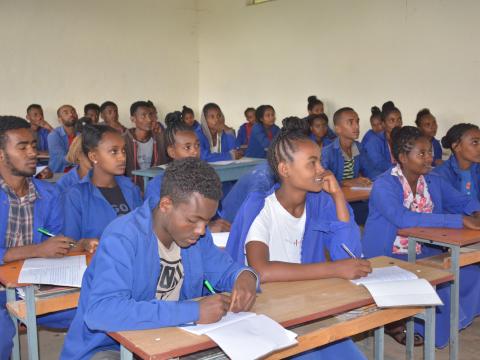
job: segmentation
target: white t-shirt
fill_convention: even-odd
[[[154,144],[153,137],[149,137],[151,138],[146,142],[141,142],[137,141],[137,161],[140,169],[142,170],[147,169],[151,167],[151,165],[153,154],[153,148]]]
[[[264,207],[253,222],[247,235],[245,245],[251,241],[259,241],[265,243],[269,248],[270,261],[277,261],[293,263],[301,263],[301,249],[305,227],[306,219],[306,213],[305,208],[301,217],[297,218],[290,214],[279,202],[276,197],[275,193],[272,194],[266,198]]]

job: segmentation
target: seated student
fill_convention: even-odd
[[[273,139],[280,130],[275,124],[276,117],[274,108],[270,105],[261,105],[256,110],[256,124],[253,126],[247,150],[246,151],[244,156],[258,158],[266,158],[266,152]]]
[[[392,131],[392,150],[397,163],[391,170],[380,175],[374,183],[370,196],[370,209],[364,232],[363,245],[364,252],[367,257],[386,255],[406,260],[408,251],[408,239],[396,235],[399,229],[418,226],[427,227],[435,227],[480,229],[480,202],[459,192],[443,178],[431,173],[432,151],[430,140],[424,137],[416,127],[406,126]],[[480,269],[478,264],[461,268],[460,293],[461,312],[460,317],[460,327],[464,329],[480,311]],[[440,286],[437,290],[445,305],[436,308],[436,347],[443,347],[448,343],[449,333],[449,286]],[[437,254],[443,252],[440,248],[417,243],[417,259]],[[405,343],[404,327],[401,326],[391,330],[391,334],[399,343]],[[423,334],[423,328],[419,326],[416,331]]]
[[[89,103],[84,106],[84,117],[87,117],[91,119],[91,123],[96,125],[99,121],[100,111],[100,106],[94,103]]]
[[[64,234],[74,239],[87,238],[93,238],[98,239],[107,225],[117,217],[124,215],[141,205],[142,201],[139,189],[128,177],[123,176],[126,164],[125,142],[120,133],[107,125],[86,125],[82,133],[82,151],[92,164],[93,168],[87,176],[86,180],[74,186],[65,194],[64,205],[65,220],[64,225]]]
[[[201,323],[212,323],[218,321],[228,310],[235,312],[250,310],[254,303],[257,284],[257,277],[253,271],[234,262],[226,253],[215,246],[206,225],[216,212],[221,193],[221,184],[217,174],[209,165],[195,158],[186,158],[171,163],[166,170],[159,203],[150,199],[139,208],[126,216],[111,223],[104,232],[97,252],[83,278],[80,300],[76,315],[65,339],[60,359],[105,359],[107,355],[119,357],[119,345],[106,333],[114,331],[139,330],[176,326],[192,322]],[[232,291],[232,296],[216,294],[196,301],[192,299],[202,296],[205,279],[219,292]],[[176,273],[170,278],[169,273]]]
[[[127,158],[126,163],[126,175],[132,178],[133,182],[143,191],[144,182],[143,177],[131,174],[132,172],[139,169],[142,170],[167,163],[168,162],[163,133],[153,132],[154,119],[151,115],[152,111],[148,103],[144,101],[137,101],[132,104],[130,108],[131,121],[134,123],[135,127],[127,130],[123,135],[126,147],[125,148]]]
[[[31,124],[31,129],[36,136],[37,142],[37,150],[39,154],[43,153],[48,155],[48,134],[54,129],[49,123],[45,121],[42,106],[37,104],[32,104],[27,107],[27,111],[26,118]]]
[[[370,120],[371,129],[369,129],[362,139],[361,143],[364,148],[366,144],[370,139],[370,138],[376,136],[384,131],[384,124],[381,117],[382,112],[381,111],[377,106],[373,106],[371,109],[371,113]]]
[[[52,184],[32,178],[36,170],[36,140],[28,122],[23,119],[12,116],[0,116],[0,228],[2,232],[0,238],[0,265],[13,261],[37,257],[62,257],[68,253],[72,239],[62,236],[47,237],[36,230],[41,227],[45,228],[54,234],[58,234],[62,231],[63,216],[58,192]],[[5,306],[6,302],[6,294],[4,288],[0,292],[0,359],[9,359],[13,347],[14,325]],[[39,324],[59,328],[64,328],[68,327],[75,311],[69,310],[37,318]],[[91,250],[93,245],[89,242],[85,241],[78,245],[77,249]]]
[[[435,166],[439,165],[443,163],[442,158],[442,147],[439,141],[435,138],[437,131],[438,126],[437,125],[436,119],[431,113],[429,109],[425,108],[418,112],[416,118],[415,123],[423,135],[431,141],[433,148],[433,161],[432,165]]]
[[[75,164],[75,166],[66,174],[61,177],[55,184],[59,191],[63,193],[69,190],[72,186],[77,184],[81,182],[88,181],[87,173],[91,170],[92,166],[90,162],[83,152],[82,149],[82,144],[81,135],[77,135],[73,141],[71,145],[67,154],[66,159],[69,163]]]
[[[335,177],[320,165],[320,148],[301,131],[283,129],[273,141],[268,152],[268,161],[279,183],[266,193],[262,192],[251,193],[242,206],[232,226],[226,249],[236,261],[241,263],[245,261],[259,273],[261,282],[305,280],[336,277],[347,279],[352,279],[367,275],[371,270],[369,262],[364,260],[351,259],[342,247],[342,242],[360,257],[361,253],[360,233]],[[365,358],[350,340],[346,340],[303,354],[307,357],[326,359],[352,359]],[[325,250],[329,251],[332,262],[326,262]]]
[[[166,115],[165,122],[167,125],[165,132],[165,139],[168,156],[172,159],[177,160],[189,157],[200,158],[200,143],[194,129],[184,123],[181,112],[177,111]],[[148,182],[145,194],[145,199],[152,198],[157,202],[160,200],[160,193],[165,172],[161,172]],[[230,223],[221,218],[209,222],[209,227],[212,232],[222,232],[230,230]]]
[[[381,119],[384,124],[384,131],[376,135],[378,136],[372,136],[369,141],[365,143],[364,148],[368,156],[375,165],[380,171],[386,171],[395,164],[395,160],[392,154],[392,149],[391,136],[392,130],[396,127],[402,127],[402,118],[400,110],[396,107],[392,101],[389,101],[384,103],[382,107]]]
[[[243,111],[246,119],[246,123],[242,124],[239,129],[236,141],[237,148],[247,148],[251,133],[253,127],[256,122],[255,109],[250,107]]]
[[[114,102],[110,101],[106,101],[100,105],[100,116],[103,121],[99,124],[107,125],[119,131],[122,134],[128,129],[119,122],[118,107]]]
[[[319,99],[315,96],[313,95],[308,97],[307,101],[308,101],[307,109],[309,115],[315,115],[324,114],[324,103]],[[336,135],[328,126],[327,136],[329,139],[333,139],[337,136]]]
[[[65,157],[72,142],[76,135],[75,128],[76,121],[78,120],[78,116],[74,107],[70,105],[62,105],[57,111],[58,119],[61,125],[53,130],[48,136],[48,146],[50,158],[48,167],[55,173],[62,172],[68,172],[71,168],[71,164],[66,161]]]
[[[328,117],[323,113],[319,114],[312,114],[306,117],[307,122],[308,121],[310,133],[310,138],[315,141],[321,150],[325,146],[329,145],[332,141],[327,135],[329,129],[328,122]]]
[[[432,171],[442,176],[454,187],[462,193],[478,199],[480,202],[480,131],[478,125],[462,123],[455,125],[449,129],[446,135],[442,139],[442,146],[451,150],[452,154],[449,159],[437,167]]]
[[[156,107],[152,101],[148,100],[147,101],[147,105],[148,103],[151,112],[150,115],[153,121],[152,133],[156,134],[161,133],[165,130],[165,128],[158,118],[158,112]]]
[[[182,108],[181,115],[182,113],[182,119],[184,123],[191,127],[192,127],[196,132],[199,127],[200,129],[200,124],[196,119],[195,121],[195,116],[194,111],[190,108],[184,105]]]
[[[222,112],[219,106],[213,103],[208,103],[203,107],[201,119],[201,126],[196,129],[196,131],[201,147],[201,159],[210,162],[226,160],[237,159],[242,155],[235,148],[235,136],[228,132],[224,131],[224,121]]]

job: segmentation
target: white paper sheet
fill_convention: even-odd
[[[256,316],[256,314],[251,312],[240,312],[238,313],[228,312],[221,320],[215,323],[207,324],[199,324],[190,326],[186,326],[180,327],[181,329],[194,334],[198,335],[202,335],[209,331],[226,326],[247,318]]]
[[[69,256],[58,259],[50,259],[40,258],[26,259],[20,272],[18,281],[19,283],[40,284],[44,284],[77,287],[81,287],[82,277],[87,267],[85,255],[80,255],[76,256]]]
[[[418,278],[415,274],[409,271],[403,269],[397,266],[391,266],[387,267],[379,268],[374,268],[371,273],[367,276],[356,280],[351,280],[354,284],[359,285],[364,285],[373,283],[384,282],[388,282],[406,280],[413,280]]]
[[[213,241],[216,246],[221,248],[225,248],[228,240],[229,234],[229,232],[222,232],[218,233],[212,233],[212,237]]]
[[[354,186],[349,188],[352,190],[355,191],[367,190],[369,191],[373,188],[370,186]]]

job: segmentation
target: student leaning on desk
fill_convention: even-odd
[[[61,355],[61,359],[112,359],[120,357],[118,343],[108,336],[108,332],[139,330],[182,325],[193,322],[204,323],[215,323],[229,310],[234,312],[247,311],[254,305],[258,279],[253,270],[234,262],[229,255],[214,245],[207,224],[215,214],[222,194],[220,180],[214,169],[204,162],[196,158],[185,158],[171,163],[165,171],[159,201],[147,200],[141,207],[109,224],[102,235],[96,254],[84,275],[78,309],[65,340]],[[216,294],[197,301],[191,300],[207,293],[203,285],[207,279],[217,292],[232,291],[232,296]]]
[[[94,250],[96,242],[85,239],[76,244],[72,239],[62,236],[49,237],[37,231],[37,228],[44,228],[55,234],[59,233],[63,224],[63,215],[59,201],[59,194],[56,188],[51,184],[32,178],[36,170],[37,155],[36,140],[28,122],[21,118],[10,116],[0,116],[0,240],[0,266],[7,262],[35,257],[61,257],[67,254],[74,244],[76,249]],[[6,300],[5,291],[0,291],[0,359],[8,359],[12,350],[12,339],[14,335],[14,326],[5,306]],[[69,310],[38,318],[38,323],[49,327],[64,328],[68,327],[74,314],[75,310]]]

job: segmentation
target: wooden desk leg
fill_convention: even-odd
[[[12,360],[20,360],[19,334],[18,333],[18,319],[14,316],[11,313],[10,316],[14,324],[15,332],[14,338],[13,339]],[[6,291],[6,297],[7,303],[16,301],[16,289],[14,288],[7,288]]]
[[[375,345],[375,352],[374,354],[375,360],[383,360],[384,358],[384,328],[383,326],[374,330],[374,334],[375,342],[374,347]]]
[[[120,359],[123,360],[133,360],[133,356],[132,352],[131,352],[126,348],[122,345],[121,344],[120,351]]]
[[[449,343],[450,359],[453,360],[458,360],[458,344],[459,322],[459,266],[460,246],[451,246],[451,271],[454,275],[454,279],[451,288],[451,298],[450,321],[450,345]]]
[[[424,360],[435,360],[435,318],[436,314],[435,312],[436,306],[426,307],[424,316],[425,324],[424,350]]]
[[[30,285],[25,287],[26,317],[27,334],[28,346],[28,354],[29,360],[39,360],[38,338],[36,318],[36,312],[34,290],[34,285]]]
[[[413,318],[410,318],[406,320],[406,332],[407,330],[406,337],[406,358],[410,360],[410,359],[414,359],[414,322]]]

